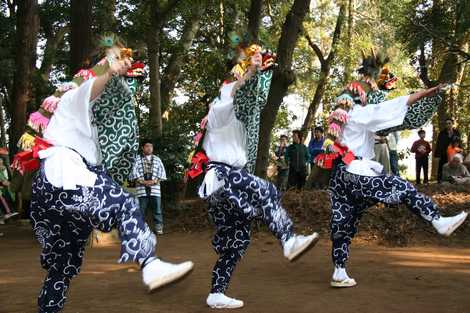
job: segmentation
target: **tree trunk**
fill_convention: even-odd
[[[465,10],[467,0],[460,0],[455,2],[455,8],[454,33],[452,40],[447,48],[448,52],[445,58],[444,63],[440,71],[438,79],[439,83],[452,83],[457,82],[462,64],[459,64],[459,60],[457,51],[463,49],[466,42],[465,39],[467,27],[465,23],[468,23],[466,16],[464,13],[469,11]],[[453,97],[446,95],[443,100],[443,104],[438,107],[439,129],[444,129],[445,125],[445,121],[449,113],[448,109],[452,107]],[[433,4],[433,9],[442,10],[445,8],[439,7],[442,5],[437,2]]]
[[[344,4],[340,6],[340,9],[336,23],[329,55],[326,59],[324,57],[319,47],[313,43],[311,39],[307,36],[310,45],[316,53],[319,59],[320,59],[321,67],[320,75],[316,90],[312,101],[309,106],[308,111],[303,124],[302,128],[303,138],[306,138],[307,133],[309,128],[311,127],[314,120],[315,114],[321,102],[328,80],[330,73],[330,69],[336,55],[338,45],[339,45],[342,27],[344,23],[345,17],[345,13],[346,9]]]
[[[248,16],[248,30],[247,28],[249,38],[251,42],[258,42],[258,36],[261,22],[261,18],[263,6],[263,0],[251,0],[250,11],[249,9]]]
[[[148,56],[149,60],[150,82],[150,100],[151,104],[150,111],[150,124],[152,140],[155,141],[162,137],[162,121],[161,98],[161,85],[160,62],[160,29],[155,28],[150,31],[148,42]]]
[[[170,58],[161,83],[161,104],[162,108],[161,111],[164,112],[170,105],[172,95],[177,81],[180,76],[184,58],[192,43],[199,29],[201,17],[204,8],[201,4],[192,10],[194,10],[192,15],[188,19],[185,24],[182,35],[177,47],[173,48],[173,53]]]
[[[151,26],[147,34],[147,43],[149,63],[150,79],[150,99],[151,103],[150,112],[150,124],[152,140],[155,142],[159,140],[162,136],[162,108],[161,85],[160,60],[161,40],[161,33],[170,13],[176,6],[180,0],[171,0],[167,1],[166,5],[162,7],[159,0],[155,0],[150,3],[150,9],[152,13],[150,16],[151,19],[150,24]]]
[[[459,64],[459,60],[457,54],[450,52],[449,51],[440,72],[438,80],[441,83],[453,83],[458,80],[461,69],[462,64]],[[452,106],[453,97],[449,94],[444,95],[443,103],[438,107],[439,129],[445,129],[445,121],[448,117],[449,110]],[[456,42],[454,46],[463,49],[463,38],[457,42]]]
[[[73,75],[78,72],[78,70],[88,65],[93,48],[92,31],[92,16],[93,0],[71,0],[71,23],[70,46],[70,74]]]
[[[105,33],[112,32],[116,32],[118,23],[117,23],[115,15],[116,9],[116,0],[99,0],[97,4],[97,9],[99,6],[99,11],[97,10],[96,20],[98,28],[98,33],[101,35]]]
[[[7,147],[6,132],[6,127],[4,110],[5,106],[4,101],[4,97],[1,93],[0,96],[0,146],[3,147]]]
[[[352,67],[353,60],[352,47],[354,28],[354,0],[348,0],[348,22],[346,44],[346,48],[347,54],[344,75],[344,83],[345,85],[352,80],[352,74],[353,70]]]
[[[294,82],[295,78],[294,74],[291,68],[293,52],[302,29],[302,23],[309,9],[310,0],[295,0],[287,16],[283,26],[277,49],[278,57],[277,61],[278,66],[274,71],[267,103],[262,113],[260,128],[260,139],[258,149],[258,154],[256,168],[256,174],[261,177],[266,177],[266,172],[268,164],[270,141],[270,135],[280,106],[287,91],[289,86]]]
[[[23,133],[26,121],[26,117],[27,105],[31,98],[32,92],[32,75],[35,68],[37,39],[39,29],[38,0],[24,0],[18,2],[17,17],[17,24],[16,45],[14,82],[11,107],[10,108],[11,121],[10,134],[10,150],[12,154],[16,152],[16,144],[18,140]]]

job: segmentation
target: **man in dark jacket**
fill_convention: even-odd
[[[447,150],[452,138],[455,137],[460,137],[460,133],[457,129],[453,127],[453,120],[449,117],[446,121],[446,128],[439,133],[436,147],[435,152],[435,157],[439,159],[437,179],[439,183],[442,181],[442,177],[443,165],[448,162],[447,154]]]
[[[285,158],[289,165],[289,177],[288,179],[289,187],[295,187],[300,190],[305,184],[306,179],[307,175],[307,164],[310,159],[308,149],[302,142],[302,133],[298,130],[293,130],[293,142],[287,149],[286,153]]]

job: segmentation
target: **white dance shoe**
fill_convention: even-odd
[[[232,298],[226,296],[222,293],[210,293],[208,297],[207,298],[206,302],[208,306],[214,309],[231,309],[242,308],[244,305],[243,301]]]
[[[148,287],[149,291],[150,292],[156,289],[164,286],[170,283],[174,282],[188,274],[192,270],[194,265],[192,261],[187,261],[179,264],[175,264],[164,262],[159,259],[155,259],[146,265],[145,266],[142,271],[143,279],[144,284]]]
[[[356,281],[352,278],[349,277],[347,273],[345,268],[335,267],[335,268],[332,279],[330,283],[330,286],[337,288],[342,288],[353,287],[357,285]]]
[[[4,215],[4,220],[7,220],[14,217],[19,215],[19,213],[17,212],[11,212],[13,213],[8,213]]]
[[[449,236],[464,222],[468,215],[468,213],[464,211],[459,214],[451,217],[441,217],[432,221],[432,224],[438,233],[445,236]]]
[[[299,235],[295,235],[285,242],[283,246],[284,255],[290,262],[295,260],[314,246],[318,242],[319,238],[319,234],[315,232],[311,235],[307,236]]]

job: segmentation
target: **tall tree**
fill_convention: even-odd
[[[407,8],[409,13],[415,15],[415,18],[404,17],[404,21],[399,29],[400,33],[400,37],[407,46],[411,53],[418,51],[418,56],[417,60],[419,75],[423,83],[429,87],[441,83],[448,83],[459,82],[461,75],[463,63],[467,56],[464,48],[467,43],[470,32],[470,2],[463,0],[457,0],[448,2],[440,1],[434,1],[425,5],[418,1],[412,2]],[[446,96],[444,100],[445,105],[441,105],[438,110],[438,120],[439,128],[442,129],[445,125],[445,120],[448,114],[448,110],[451,106],[453,99],[452,97]],[[434,73],[434,79],[430,76]],[[429,64],[435,65],[431,68]]]
[[[309,128],[311,127],[314,120],[315,114],[320,104],[329,78],[331,66],[334,60],[340,40],[341,32],[344,22],[346,9],[345,4],[341,4],[334,31],[330,51],[326,57],[317,44],[316,45],[307,33],[306,38],[310,46],[314,51],[320,62],[320,73],[314,96],[310,104],[302,127],[303,137],[306,138],[306,134]]]
[[[160,68],[161,34],[164,26],[171,12],[176,6],[180,0],[173,0],[169,1],[164,5],[158,0],[153,0],[150,5],[151,18],[150,27],[147,34],[147,47],[149,63],[150,79],[150,101],[151,105],[150,110],[150,124],[152,139],[157,140],[162,136],[162,118],[161,95],[161,77]]]
[[[38,0],[23,0],[18,3],[16,18],[16,45],[14,82],[11,106],[9,109],[11,118],[10,137],[10,150],[12,153],[16,151],[16,144],[23,132],[25,127],[27,106],[32,94],[32,76],[35,68],[37,40],[39,27],[38,4]]]
[[[248,18],[248,27],[247,31],[251,41],[256,42],[258,41],[258,38],[261,21],[261,17],[263,8],[263,0],[251,0],[250,11],[249,9]]]
[[[93,20],[92,22],[93,14],[93,0],[71,0],[71,22],[70,45],[70,74],[73,75],[89,61],[93,50],[93,36],[92,30]]]
[[[295,0],[291,8],[286,17],[277,47],[277,60],[278,66],[275,68],[266,106],[263,110],[260,127],[260,140],[258,148],[258,152],[256,168],[256,174],[261,177],[266,177],[266,173],[268,162],[270,143],[270,134],[275,122],[278,110],[289,87],[295,81],[295,76],[292,70],[292,59],[295,46],[296,47],[297,41],[302,31],[302,24],[309,10],[310,0]]]
[[[348,0],[348,13],[347,28],[346,49],[348,52],[352,50],[353,37],[354,27],[354,0]],[[352,53],[348,53],[347,58],[345,65],[344,78],[344,84],[346,84],[352,80],[352,67],[353,57]]]
[[[116,11],[116,0],[95,0],[96,4],[95,14],[96,18],[97,30],[99,34],[110,32],[117,32],[118,22],[115,15]]]
[[[179,0],[172,0],[168,1],[164,4],[157,0],[151,3],[151,17],[150,27],[147,34],[147,45],[149,62],[150,78],[150,126],[153,141],[161,138],[163,129],[162,120],[163,109],[167,109],[181,71],[182,63],[186,53],[190,47],[199,28],[199,23],[204,9],[201,2],[197,1],[192,1],[189,8],[190,12],[184,21],[184,24],[180,39],[172,49],[166,66],[162,72],[161,60],[162,40],[163,30],[176,6],[183,1]]]
[[[6,131],[6,124],[4,112],[4,98],[3,94],[0,93],[0,145],[1,147],[5,147],[7,146]]]
[[[163,79],[161,83],[161,104],[163,112],[169,107],[174,90],[181,73],[181,69],[186,55],[199,29],[201,17],[204,9],[203,5],[197,5],[185,22],[180,40],[173,48],[173,52],[170,57],[163,74]]]

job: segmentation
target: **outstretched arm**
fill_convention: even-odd
[[[423,127],[423,125],[429,121],[437,110],[438,107],[442,101],[442,97],[439,93],[443,85],[439,85],[439,86],[426,90],[411,95],[409,101],[411,105],[408,108],[406,115],[402,124],[398,126],[383,130],[378,133],[381,135],[385,135],[391,132],[412,129],[417,129]]]
[[[440,85],[424,90],[411,94],[408,99],[407,104],[408,105],[410,106],[417,102],[419,100],[426,97],[431,97],[435,95],[440,92],[440,91],[443,86],[441,83]]]

